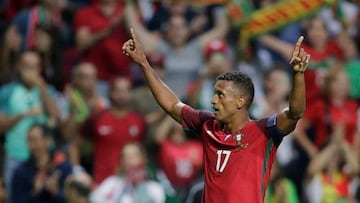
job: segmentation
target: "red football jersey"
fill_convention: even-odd
[[[186,105],[182,110],[181,114],[183,127],[199,132],[203,141],[204,153],[204,158],[205,182],[202,202],[211,203],[217,203],[221,202],[232,203],[262,203],[264,199],[266,187],[268,183],[270,175],[270,171],[275,158],[277,148],[283,138],[272,132],[278,132],[277,127],[275,131],[273,127],[276,127],[276,116],[271,119],[264,119],[257,121],[250,121],[241,129],[234,133],[227,130],[220,121],[216,121],[212,112],[195,110]]]
[[[324,146],[328,140],[332,132],[331,131],[339,124],[343,124],[344,126],[345,133],[344,137],[350,144],[354,145],[355,134],[359,131],[360,125],[359,110],[358,112],[359,104],[354,100],[347,100],[340,105],[332,102],[327,102],[323,99],[318,99],[310,105],[309,104],[304,114],[304,119],[307,119],[315,128],[315,135],[314,142],[317,147],[320,148]]]
[[[145,123],[143,117],[134,112],[128,112],[123,118],[119,118],[110,111],[104,111],[90,117],[83,125],[81,131],[81,135],[92,139],[94,144],[94,169],[95,183],[99,184],[106,178],[114,174],[120,163],[120,152],[122,147],[127,143],[140,141],[144,138],[145,130]]]
[[[199,141],[195,141],[189,140],[184,143],[180,145],[175,143],[168,139],[169,140],[165,140],[161,147],[158,157],[160,165],[170,182],[174,187],[180,187],[188,185],[192,182],[202,167],[203,163],[203,154],[202,145]]]

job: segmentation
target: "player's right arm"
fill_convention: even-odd
[[[137,38],[137,37],[133,29],[131,29],[131,39],[125,42],[122,48],[124,53],[125,54],[131,57],[133,61],[140,65],[143,72],[146,80],[150,88],[153,95],[161,107],[173,118],[181,124],[181,111],[184,105],[179,99],[172,91],[160,78],[153,69],[146,58],[145,54],[141,45]]]

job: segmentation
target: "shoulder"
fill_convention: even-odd
[[[213,114],[211,111],[205,110],[199,110],[195,109],[188,105],[185,105],[181,110],[181,114],[185,116],[189,114],[193,114],[194,116],[198,116],[200,120],[204,122],[208,120],[215,120],[214,112]]]
[[[8,84],[4,86],[0,89],[0,105],[6,105],[6,103],[16,91],[16,89],[20,87],[21,85],[17,83],[12,83]]]

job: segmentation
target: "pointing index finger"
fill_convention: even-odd
[[[133,28],[130,29],[132,39],[133,39],[136,44],[138,42],[137,37]]]
[[[295,47],[294,52],[296,56],[300,54],[300,48],[302,43],[304,39],[304,37],[302,36],[300,36],[297,41]]]

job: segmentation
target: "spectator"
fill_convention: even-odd
[[[166,117],[159,126],[155,134],[155,141],[158,145],[160,149],[158,156],[158,160],[160,168],[162,169],[180,198],[180,199],[184,199],[185,193],[188,189],[189,184],[192,183],[200,172],[203,166],[203,155],[202,144],[198,141],[194,140],[190,140],[187,136],[183,131],[182,126],[178,124],[170,117]]]
[[[214,28],[192,40],[189,40],[189,26],[183,16],[178,14],[172,16],[168,19],[166,32],[164,41],[161,35],[148,31],[142,24],[137,21],[136,10],[133,2],[128,0],[126,11],[126,19],[129,26],[134,28],[137,32],[146,52],[150,53],[155,50],[164,55],[165,59],[164,63],[166,72],[165,83],[180,97],[184,97],[188,83],[196,76],[203,62],[203,47],[211,41],[215,39],[220,39],[224,38],[228,30],[228,22],[224,13],[218,20]]]
[[[65,203],[64,196],[64,191],[63,191],[65,179],[71,174],[72,168],[70,162],[66,160],[66,155],[61,152],[55,152],[51,150],[52,135],[49,129],[44,125],[35,124],[34,126],[29,129],[28,136],[28,143],[31,154],[31,158],[16,168],[12,181],[12,191],[10,199],[12,203],[22,203],[26,202],[39,203],[46,203],[50,202],[57,203]]]
[[[94,178],[95,184],[99,184],[106,178],[113,174],[116,170],[120,159],[118,149],[128,142],[136,141],[140,141],[143,139],[145,132],[145,123],[143,117],[129,108],[129,103],[131,99],[131,84],[129,80],[125,78],[117,78],[112,84],[110,88],[109,97],[111,104],[111,109],[96,113],[86,120],[80,130],[81,136],[77,136],[71,148],[71,154],[74,165],[79,165],[78,146],[87,138],[92,140],[94,145]]]
[[[167,23],[169,19],[172,15],[181,15],[185,17],[186,22],[189,26],[190,35],[196,34],[198,32],[203,29],[207,21],[206,16],[201,13],[197,13],[195,9],[194,9],[185,2],[177,0],[173,1],[163,2],[150,21],[148,22],[146,27],[153,32],[160,32],[166,29]]]
[[[46,82],[54,87],[59,91],[63,91],[65,84],[65,80],[62,65],[62,47],[61,34],[59,29],[53,26],[37,25],[35,33],[35,44],[33,50],[37,52],[41,56],[42,66],[42,74]]]
[[[344,51],[345,60],[346,60],[344,64],[344,69],[346,72],[348,76],[350,84],[350,97],[353,99],[360,99],[360,90],[359,86],[360,76],[360,60],[358,57],[358,51],[356,47],[355,41],[346,34],[347,33],[343,33],[338,37],[338,41]]]
[[[329,136],[337,125],[342,125],[344,129],[344,138],[348,143],[353,151],[358,157],[360,141],[360,133],[358,124],[359,122],[358,109],[359,107],[356,101],[349,99],[349,83],[347,75],[341,67],[339,68],[335,68],[328,72],[328,74],[325,79],[324,86],[324,92],[325,98],[317,100],[312,104],[308,106],[306,111],[295,132],[295,138],[307,153],[309,157],[314,157],[318,152],[329,140]],[[314,126],[315,131],[313,135],[309,137],[306,133],[306,130]],[[309,138],[313,137],[313,141]]]
[[[264,203],[296,203],[300,202],[297,194],[296,189],[292,181],[283,175],[284,170],[275,162],[272,170],[271,173],[269,182],[269,186],[266,192],[265,199]]]
[[[16,27],[12,25],[9,25],[4,31],[1,36],[0,49],[0,86],[15,80],[16,76],[15,66],[17,61],[20,54],[20,48],[22,41],[22,39]]]
[[[66,201],[66,203],[89,203],[89,199],[88,198],[90,194],[91,191],[92,179],[87,173],[78,173],[71,175],[66,179],[64,189],[64,193]]]
[[[279,112],[283,110],[287,107],[288,99],[290,91],[290,77],[287,71],[280,66],[275,66],[270,69],[265,73],[263,85],[264,98],[258,99],[260,100],[255,100],[252,106],[251,111],[251,115],[256,119],[263,118],[261,117],[273,115],[275,112]]]
[[[10,187],[10,181],[14,170],[20,163],[20,162],[28,159],[30,154],[27,142],[27,133],[29,128],[35,123],[49,124],[53,126],[56,125],[57,115],[57,109],[55,104],[51,97],[50,89],[41,77],[40,73],[41,69],[39,56],[33,52],[26,52],[21,55],[18,65],[19,77],[19,81],[3,86],[0,90],[0,131],[5,133],[5,154],[4,173],[5,183],[8,190]]]
[[[309,66],[310,70],[306,74],[305,80],[306,80],[307,103],[309,104],[317,98],[320,94],[323,83],[324,76],[326,75],[326,70],[334,65],[336,61],[341,61],[344,59],[343,52],[336,41],[330,38],[327,28],[322,19],[317,17],[311,19],[305,23],[305,28],[307,43],[303,47],[305,51],[311,55],[311,62]],[[291,59],[289,54],[293,47],[292,44],[287,43],[269,35],[264,35],[259,38],[262,43],[271,49],[279,53],[286,60]]]
[[[100,111],[104,110],[108,105],[106,99],[102,97],[96,92],[97,74],[95,66],[92,63],[83,62],[78,64],[73,71],[72,79],[72,83],[70,87],[66,90],[69,103],[69,109],[70,115],[68,115],[66,130],[66,137],[70,139],[71,137],[77,130],[78,125],[80,125],[88,118],[90,114]]]
[[[208,102],[213,96],[213,88],[215,84],[217,76],[223,73],[231,70],[229,59],[227,55],[228,51],[228,47],[225,41],[219,40],[214,40],[209,43],[204,49],[205,55],[206,60],[202,72],[201,77],[196,80],[189,85],[188,90],[188,94],[189,104],[194,107],[199,109],[208,110],[213,110],[212,106],[210,102]]]
[[[82,59],[93,63],[97,69],[100,85],[99,84],[100,93],[106,95],[108,87],[107,83],[119,76],[121,76],[130,78],[130,61],[127,57],[123,55],[121,49],[123,42],[125,42],[128,36],[124,26],[123,19],[124,7],[122,2],[117,0],[99,0],[94,2],[91,6],[80,9],[75,16],[74,25],[77,47],[82,53]]]
[[[312,158],[307,171],[307,177],[306,190],[309,203],[328,202],[351,202],[354,194],[351,194],[349,189],[351,180],[359,173],[359,165],[358,160],[345,138],[344,129],[341,125],[337,125],[327,146]]]
[[[163,188],[156,182],[148,180],[145,166],[146,162],[145,153],[142,149],[141,145],[137,143],[128,143],[123,146],[121,152],[121,171],[116,175],[111,176],[104,180],[98,188],[91,194],[91,202],[96,203],[113,203],[117,202],[128,203],[134,202],[143,203],[165,203],[165,194]]]
[[[66,113],[67,114],[64,119],[64,123],[63,134],[67,141],[72,140],[79,130],[79,128],[88,117],[92,114],[105,110],[108,106],[108,101],[96,92],[97,74],[95,66],[92,63],[83,62],[78,64],[73,71],[72,79],[72,83],[70,87],[66,91],[67,97],[69,102],[67,106]],[[93,154],[93,143],[89,140],[85,140],[83,144],[79,147],[81,165],[84,166],[87,171],[92,172]]]
[[[25,10],[21,12],[16,15],[12,22],[17,28],[21,35],[23,39],[22,48],[24,50],[34,50],[36,43],[36,27],[39,25],[44,25],[56,27],[62,32],[64,25],[61,16],[61,11],[64,5],[62,0],[42,0],[38,5],[31,8],[32,9]]]

